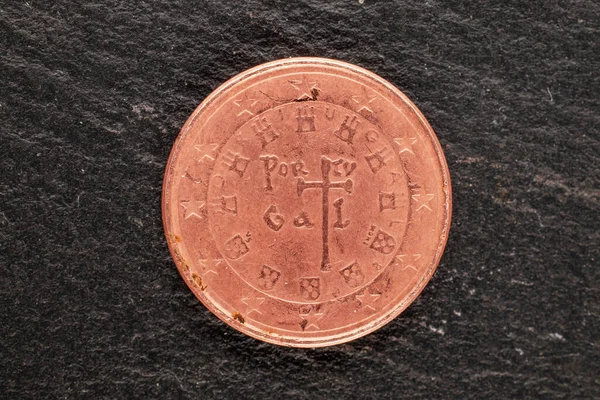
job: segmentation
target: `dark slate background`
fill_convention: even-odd
[[[0,0],[0,393],[7,399],[188,398],[507,398],[591,398],[600,396],[600,220],[600,4],[595,0],[501,1],[265,1],[82,1]],[[162,232],[160,203],[162,174],[172,145],[187,116],[220,83],[249,67],[278,58],[309,55],[335,58],[364,66],[395,84],[417,104],[438,134],[450,166],[454,195],[453,224],[446,253],[429,286],[403,315],[375,333],[350,343],[324,349],[289,349],[262,343],[234,331],[208,312],[188,290],[172,262]]]

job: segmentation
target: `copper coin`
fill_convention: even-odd
[[[297,347],[316,347],[343,343],[370,333],[396,317],[417,297],[435,271],[446,243],[451,217],[451,189],[448,169],[437,136],[414,104],[393,85],[365,69],[338,61],[316,58],[291,58],[267,63],[243,72],[220,86],[200,104],[184,125],[170,155],[165,174],[163,192],[163,222],[170,250],[183,279],[202,303],[220,319],[241,332],[266,342]]]

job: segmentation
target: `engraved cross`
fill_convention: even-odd
[[[301,176],[298,180],[297,188],[298,196],[301,196],[305,189],[317,188],[322,189],[322,197],[323,229],[322,233],[323,247],[323,252],[321,268],[322,271],[327,271],[331,269],[329,255],[329,244],[328,240],[329,226],[329,220],[328,216],[329,212],[329,189],[344,189],[347,193],[351,193],[353,185],[352,179],[347,179],[343,181],[334,182],[330,181],[329,175],[332,167],[332,161],[326,157],[322,156],[321,161],[322,181],[305,181]]]

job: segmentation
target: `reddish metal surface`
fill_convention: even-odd
[[[210,311],[235,329],[263,341],[295,347],[319,347],[345,342],[374,331],[401,313],[427,284],[438,264],[447,239],[451,215],[451,191],[449,174],[439,142],[423,115],[399,90],[373,73],[347,63],[319,58],[292,58],[263,64],[240,74],[216,89],[193,113],[183,127],[169,158],[163,186],[163,219],[167,240],[177,267],[191,290]]]

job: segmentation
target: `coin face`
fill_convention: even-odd
[[[451,218],[451,193],[449,173],[439,142],[423,115],[399,90],[375,74],[351,64],[320,58],[292,58],[264,64],[242,73],[220,86],[196,109],[185,124],[171,152],[165,174],[163,190],[163,221],[169,247],[180,273],[199,300],[220,319],[245,334],[271,343],[299,347],[320,347],[345,342],[374,331],[401,313],[424,288],[437,266],[446,242]]]

